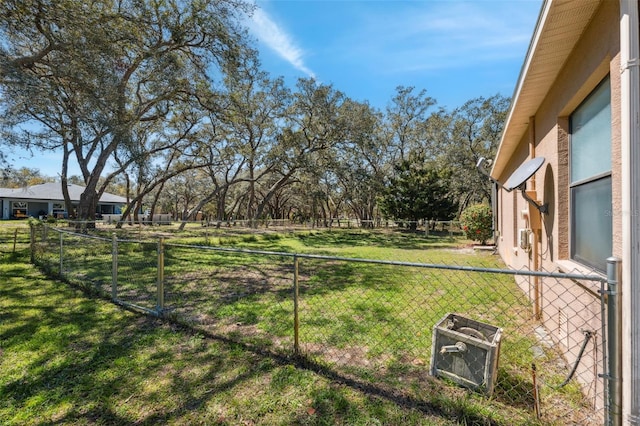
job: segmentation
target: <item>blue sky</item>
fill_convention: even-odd
[[[501,94],[507,97],[512,95],[539,13],[543,0],[257,0],[258,8],[248,25],[251,33],[257,40],[263,67],[274,78],[282,75],[292,88],[299,77],[314,77],[321,83],[330,84],[354,100],[368,102],[374,107],[383,110],[393,97],[397,86],[413,86],[418,91],[423,89],[437,101],[437,106],[451,110],[474,98]],[[46,176],[57,176],[61,165],[59,157],[53,153],[37,153],[34,158],[17,151],[11,158],[14,167],[38,168]],[[73,167],[70,174],[79,174],[77,167]]]
[[[314,77],[322,83],[330,84],[357,101],[367,101],[375,107],[383,110],[394,95],[396,86],[412,86],[419,90],[426,89],[428,95],[436,99],[438,105],[450,110],[462,105],[465,101],[481,96],[488,97],[498,93],[511,97],[543,2],[536,0],[259,0],[258,7],[250,24],[251,31],[258,40],[263,68],[275,76],[284,76],[287,82],[294,85],[298,77]]]

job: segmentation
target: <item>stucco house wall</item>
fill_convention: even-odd
[[[48,215],[68,217],[69,213],[64,210],[64,198],[60,183],[47,183],[23,188],[0,188],[0,219],[18,219]],[[97,214],[109,214],[120,213],[122,208],[127,202],[126,198],[107,193],[103,193],[97,205]],[[72,203],[75,207],[80,199],[80,194],[84,191],[84,187],[70,184],[68,190]]]
[[[568,137],[569,115],[608,74],[611,79],[612,153],[613,211],[621,209],[621,187],[614,184],[619,181],[621,163],[620,152],[620,119],[619,36],[617,28],[619,17],[618,3],[613,1],[603,1],[597,13],[597,17],[584,33],[574,51],[535,115],[530,118],[529,127],[518,143],[518,148],[510,158],[508,166],[494,177],[501,182],[505,182],[520,164],[532,157],[545,157],[545,163],[527,183],[527,190],[536,191],[537,199],[541,202],[549,203],[549,213],[543,217],[539,238],[540,252],[549,254],[542,258],[542,265],[546,270],[565,269],[580,269],[590,272],[579,264],[569,261],[569,190]],[[505,261],[515,268],[532,267],[532,253],[527,253],[518,247],[518,229],[530,228],[523,211],[540,216],[515,190],[509,193],[500,188],[499,197],[500,213],[498,219],[498,250]],[[614,255],[620,255],[621,226],[619,217],[611,213],[613,219]]]
[[[491,176],[503,184],[521,164],[532,158],[544,157],[545,163],[526,183],[527,193],[541,205],[548,202],[548,214],[542,214],[515,190],[511,192],[501,189],[497,190],[498,206],[496,236],[497,250],[505,262],[514,269],[591,273],[603,274],[570,259],[570,233],[569,146],[570,116],[576,109],[605,78],[610,77],[611,99],[611,154],[612,208],[610,212],[602,212],[603,220],[612,220],[613,240],[613,256],[622,256],[622,214],[622,192],[620,40],[620,3],[616,1],[575,1],[573,7],[593,5],[593,14],[535,110],[529,117],[524,131],[504,132],[508,136],[519,135],[518,139],[505,141],[504,136]],[[568,364],[573,365],[578,355],[578,349],[585,338],[584,330],[592,331],[596,337],[580,361],[576,377],[582,383],[584,392],[592,397],[596,407],[602,407],[603,401],[595,396],[603,394],[602,381],[596,377],[602,366],[601,339],[601,307],[598,284],[586,282],[558,282],[533,277],[516,281],[532,302],[532,317],[540,321],[560,348]],[[571,20],[570,14],[561,7],[571,1],[556,1],[555,9],[541,20]],[[531,229],[531,247],[524,250],[520,245],[521,229]],[[553,49],[547,45],[537,45],[537,49]],[[526,106],[527,98],[517,100]],[[507,126],[519,124],[507,121]],[[502,144],[511,144],[508,150]],[[536,75],[527,75],[532,80]]]

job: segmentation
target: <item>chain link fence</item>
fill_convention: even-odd
[[[605,281],[602,276],[501,269],[492,255],[468,262],[461,256],[460,264],[417,263],[241,249],[170,243],[162,238],[149,242],[91,236],[53,228],[35,228],[33,260],[56,276],[92,288],[119,303],[160,316],[168,317],[218,337],[304,360],[308,365],[330,376],[433,407],[471,407],[487,418],[497,416],[512,424],[603,424],[607,418],[606,383],[599,375],[607,370],[605,316]]]
[[[0,227],[0,255],[10,255],[29,247],[30,241],[30,234],[28,225],[24,222],[20,222],[19,221],[6,223],[4,226]]]

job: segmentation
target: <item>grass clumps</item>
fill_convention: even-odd
[[[471,275],[467,272],[354,261],[350,258],[500,267],[497,256],[465,250],[466,241],[415,233],[359,230],[288,233],[205,231],[165,238],[164,261],[165,306],[173,322],[144,317],[42,276],[25,262],[26,250],[0,260],[0,327],[0,369],[0,424],[128,424],[390,424],[443,425],[456,424],[535,424],[529,390],[530,349],[536,342],[529,337],[530,304],[509,275]],[[506,327],[498,383],[492,399],[430,377],[431,326],[450,310],[473,313],[478,319]],[[154,307],[157,241],[119,243],[118,297]],[[75,271],[78,280],[92,281],[110,291],[109,260],[110,241],[65,242],[64,272]],[[298,308],[300,351],[293,351],[294,307]],[[299,257],[295,269],[292,253],[320,254],[336,258]],[[293,270],[298,270],[298,304],[293,299]],[[244,250],[210,250],[206,242]],[[60,252],[50,248],[45,254]]]
[[[264,425],[283,424],[411,424],[438,425],[457,424],[454,420],[363,390],[354,383],[337,380],[329,372],[315,371],[278,355],[254,350],[247,346],[217,339],[205,333],[197,332],[124,310],[101,299],[90,299],[82,292],[65,284],[47,279],[26,262],[27,253],[20,256],[0,259],[0,370],[0,423],[4,425],[79,424],[260,424]]]

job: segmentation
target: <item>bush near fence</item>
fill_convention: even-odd
[[[586,302],[590,313],[582,322],[597,335],[587,341],[561,341],[535,317],[533,303],[524,286],[536,276],[548,286],[568,294],[578,280],[602,284],[600,276],[507,270],[490,253],[463,257],[456,265],[364,259],[207,246],[205,237],[197,244],[179,244],[161,239],[151,242],[77,234],[66,230],[43,227],[36,231],[35,261],[53,274],[95,289],[117,302],[155,315],[164,316],[221,337],[285,355],[300,357],[318,368],[327,369],[343,380],[356,380],[369,386],[377,386],[431,404],[444,399],[477,406],[490,418],[504,418],[506,423],[603,424],[603,385],[597,374],[597,361],[602,361],[603,333],[593,325],[601,322],[602,310],[593,311],[593,301]],[[431,377],[428,370],[432,359],[433,325],[450,311],[503,328],[495,391],[489,399],[481,393],[462,389]],[[588,359],[590,371],[578,368],[570,377],[571,369]],[[580,325],[571,334],[582,333]]]

